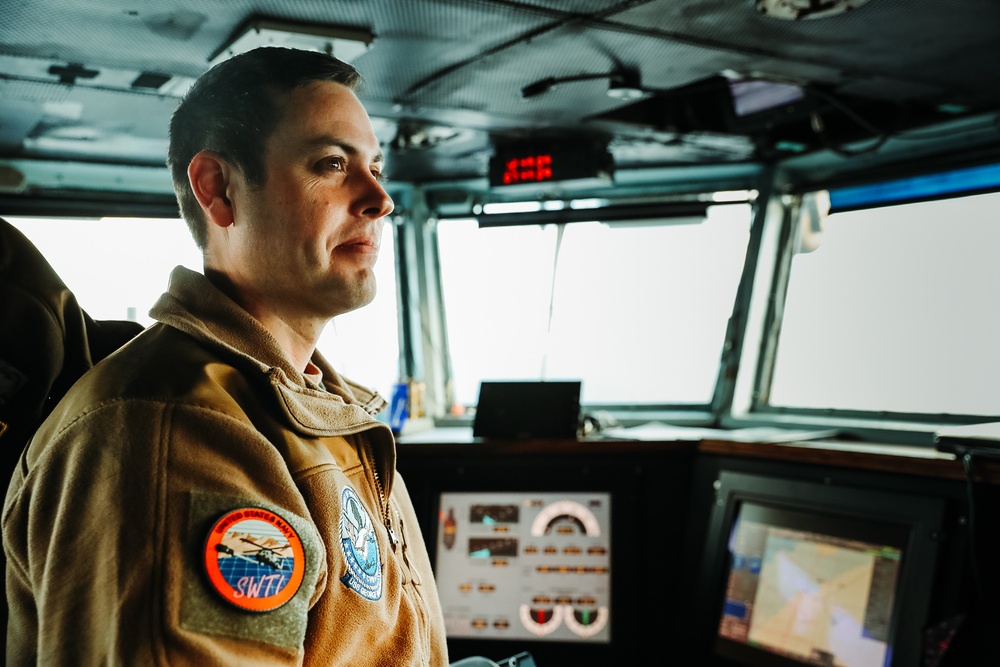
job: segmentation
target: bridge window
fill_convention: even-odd
[[[166,289],[170,271],[179,264],[200,272],[202,265],[201,256],[185,224],[178,219],[126,218],[32,218],[4,217],[31,240],[62,280],[74,293],[80,305],[94,319],[135,321],[147,326],[154,321],[147,314],[154,302]]]
[[[1000,415],[1000,348],[996,341],[996,314],[1000,283],[997,259],[1000,254],[1000,192],[835,213],[827,217],[821,234],[805,244],[811,251],[797,253],[792,259],[769,400],[771,406],[931,414]]]
[[[749,238],[750,205],[710,206],[704,220],[643,220],[601,223],[599,210],[594,211],[595,221],[569,224],[479,228],[474,220],[441,220],[437,231],[445,315],[455,401],[463,405],[475,404],[480,380],[526,379],[531,380],[582,379],[584,404],[593,405],[709,405],[713,396],[728,319],[731,315]]]

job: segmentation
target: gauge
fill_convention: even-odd
[[[486,537],[484,538],[470,538],[468,551],[471,558],[489,558],[495,556],[506,556],[510,557],[517,556],[518,548],[518,541],[516,538],[498,537]]]
[[[519,519],[519,507],[514,504],[475,504],[470,507],[470,522],[474,524],[479,523],[486,525],[492,525],[498,523],[517,523]]]
[[[586,608],[582,609],[574,609],[568,606],[563,608],[565,610],[563,618],[568,629],[580,637],[589,638],[601,631],[607,624],[609,617],[609,611],[607,607],[601,606],[595,609]]]
[[[526,604],[522,604],[519,609],[519,617],[524,628],[535,635],[541,637],[552,633],[561,625],[565,611],[563,606],[556,606],[552,608],[546,608],[532,607]]]
[[[572,534],[578,531],[590,537],[598,537],[601,533],[600,525],[593,512],[581,503],[565,499],[551,504],[543,508],[535,518],[531,527],[531,535],[538,536],[550,534],[554,531],[558,534]]]

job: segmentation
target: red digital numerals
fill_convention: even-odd
[[[551,154],[540,154],[538,155],[510,159],[506,161],[502,181],[504,185],[509,185],[528,182],[537,182],[550,180],[553,178]]]

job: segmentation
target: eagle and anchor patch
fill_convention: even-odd
[[[346,585],[366,599],[374,601],[380,599],[382,592],[382,566],[374,526],[369,515],[352,487],[344,487],[341,496],[340,539],[348,570],[340,580]]]
[[[296,531],[278,514],[261,508],[245,507],[227,512],[213,526],[206,541],[204,552],[204,564],[211,585],[226,601],[244,610],[264,612],[279,608],[293,597],[302,583],[306,568],[303,545]]]

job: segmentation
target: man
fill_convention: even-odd
[[[444,665],[447,661],[442,618],[426,550],[405,487],[396,472],[391,431],[372,417],[386,405],[380,396],[340,377],[313,348],[329,319],[369,303],[375,294],[374,269],[384,218],[394,206],[381,185],[382,157],[368,117],[352,91],[360,78],[352,67],[323,54],[267,48],[240,55],[214,68],[199,80],[178,107],[171,124],[170,165],[182,212],[204,254],[204,276],[178,266],[167,291],[152,309],[153,325],[82,378],[38,431],[12,479],[2,515],[9,601],[8,664],[191,664]]]

